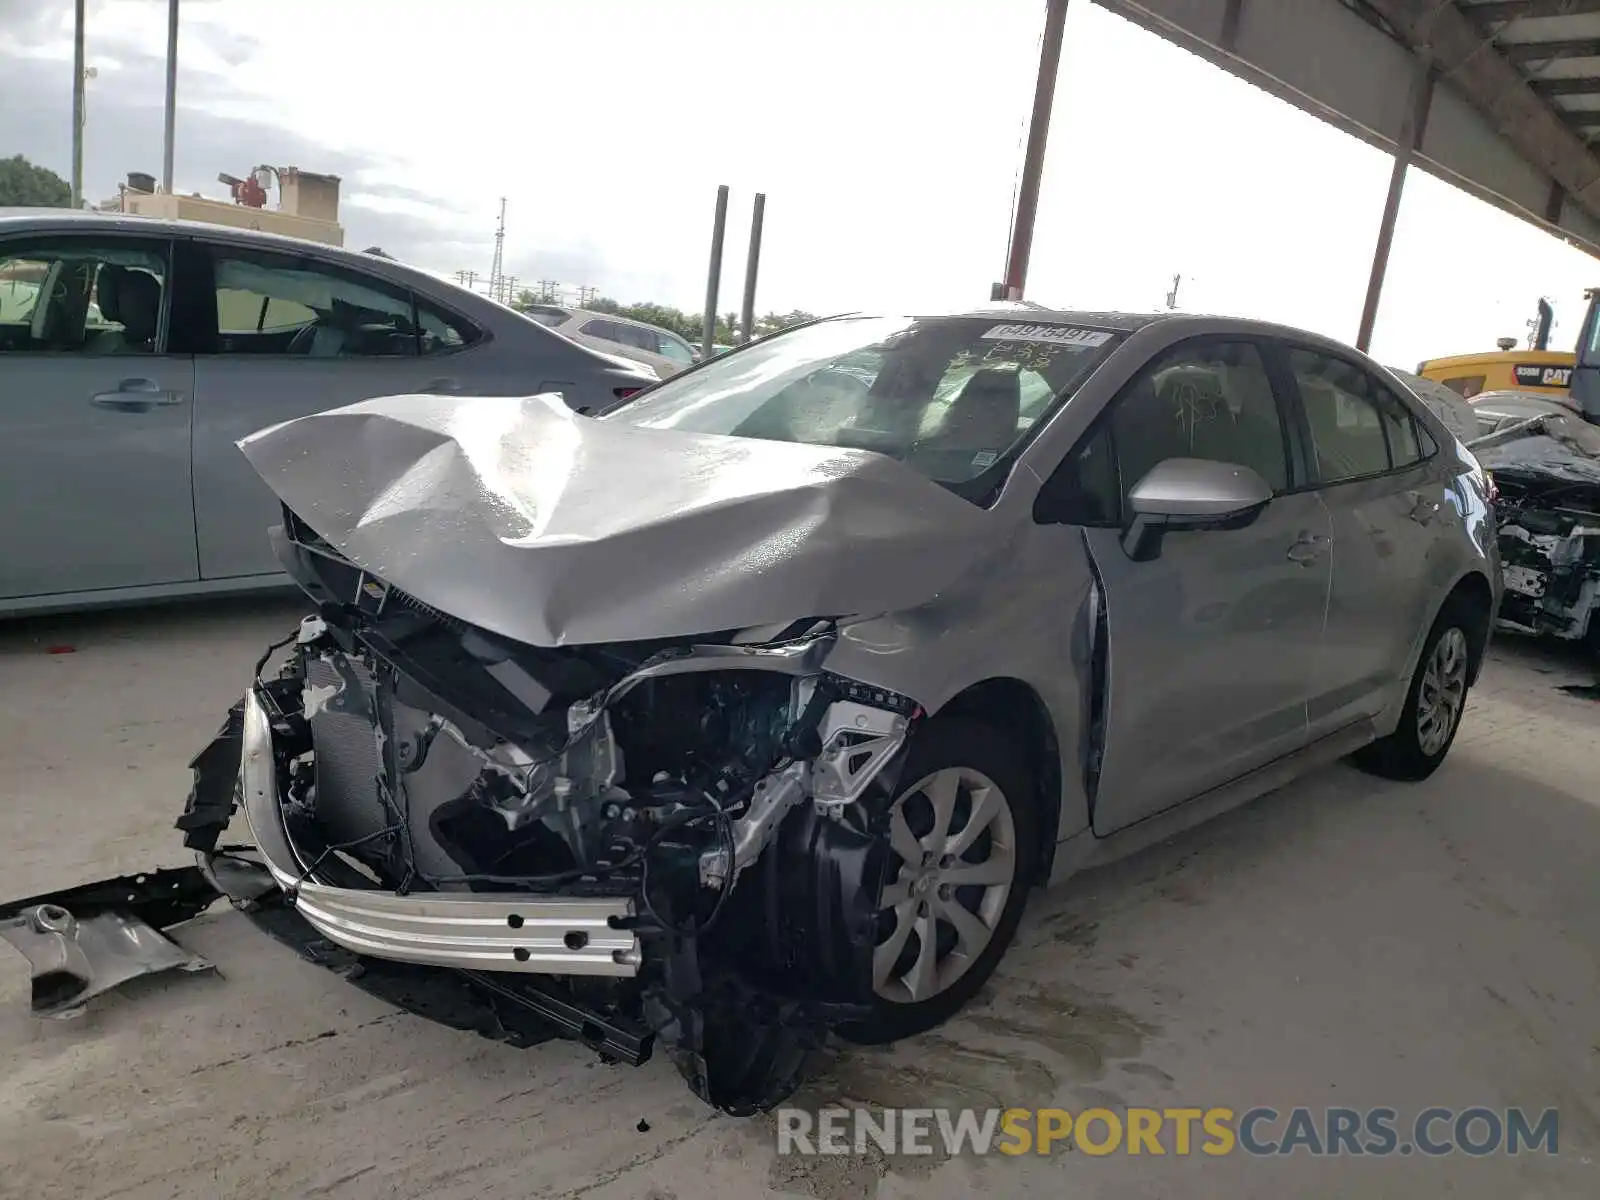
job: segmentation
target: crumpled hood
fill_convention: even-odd
[[[638,427],[577,416],[556,397],[480,398],[404,395],[369,400],[264,429],[238,443],[252,466],[293,512],[351,561],[427,604],[513,640],[544,646],[685,636],[814,617],[889,612],[924,603],[993,547],[996,517],[888,458],[866,452]]]

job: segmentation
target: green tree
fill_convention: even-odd
[[[15,206],[69,207],[71,203],[71,189],[68,183],[49,169],[33,164],[19,154],[10,158],[0,159],[0,207]]]

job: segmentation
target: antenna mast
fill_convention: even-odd
[[[505,235],[505,227],[506,197],[501,197],[500,202],[499,220],[495,238],[495,246],[489,281],[489,293],[492,298],[502,302],[507,302],[509,298],[505,295],[506,287],[503,275],[503,251]]]

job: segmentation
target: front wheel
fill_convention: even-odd
[[[1468,692],[1475,623],[1468,607],[1460,602],[1449,602],[1430,630],[1410,686],[1396,731],[1357,752],[1352,758],[1359,768],[1381,777],[1407,781],[1421,781],[1431,775],[1443,761],[1459,728]]]
[[[889,1042],[930,1029],[954,1015],[990,977],[1015,934],[1037,866],[1039,828],[1035,792],[1021,753],[1001,731],[967,718],[935,718],[918,731],[900,776],[905,785],[888,808],[886,833],[891,853],[878,899],[878,926],[872,966],[872,1013],[838,1030],[842,1037],[865,1045]]]

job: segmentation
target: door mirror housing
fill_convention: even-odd
[[[1122,539],[1125,551],[1137,562],[1157,557],[1162,536],[1165,532],[1243,528],[1251,524],[1272,499],[1272,488],[1255,470],[1239,464],[1189,458],[1169,458],[1157,464],[1133,487],[1128,497],[1129,523]]]

